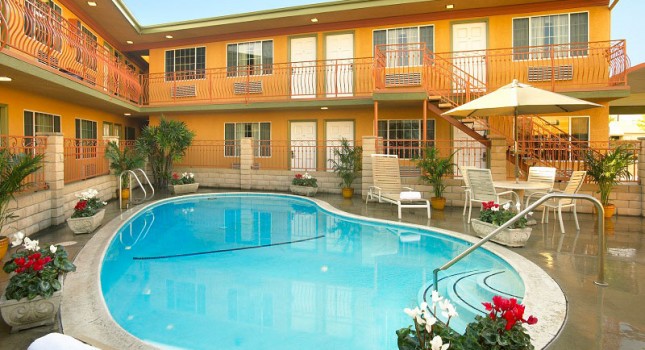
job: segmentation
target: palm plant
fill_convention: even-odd
[[[444,176],[453,171],[454,164],[452,160],[456,152],[454,152],[447,157],[441,157],[437,148],[433,147],[427,147],[423,152],[421,158],[416,159],[416,165],[422,172],[421,179],[425,182],[433,186],[434,193],[434,197],[439,198],[443,197],[443,193],[446,187],[443,181]]]
[[[351,146],[346,138],[342,138],[340,147],[333,150],[334,157],[330,160],[333,170],[341,179],[339,186],[342,188],[350,188],[357,177],[361,167],[362,148],[357,146]]]
[[[2,232],[3,226],[11,219],[17,217],[9,207],[10,201],[15,199],[14,194],[22,190],[31,185],[32,183],[24,182],[25,178],[37,171],[42,167],[41,162],[44,156],[40,155],[32,156],[28,154],[13,154],[7,149],[0,149],[0,232]]]
[[[605,154],[603,154],[589,149],[584,155],[587,173],[598,186],[601,199],[601,203],[606,207],[609,203],[609,197],[613,187],[621,180],[626,180],[632,177],[628,168],[636,162],[636,154],[632,151],[628,149],[628,145],[620,145]]]
[[[142,167],[144,163],[144,157],[138,152],[136,148],[124,147],[122,152],[117,142],[109,142],[106,147],[105,156],[108,160],[110,164],[110,169],[113,170],[115,175],[118,176],[127,170],[133,170]],[[129,176],[124,173],[122,180],[123,188],[129,187]]]
[[[180,160],[185,154],[195,135],[193,131],[189,130],[186,124],[183,122],[172,120],[167,120],[162,117],[159,126],[148,126],[144,128],[141,135],[136,142],[136,147],[140,154],[147,155],[153,174],[155,185],[159,188],[166,188],[172,173],[173,167],[173,162]]]

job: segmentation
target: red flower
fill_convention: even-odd
[[[300,179],[304,176],[301,174],[296,174],[295,177],[296,179]]]
[[[491,303],[487,302],[484,302],[482,303],[486,310],[487,311],[492,311],[493,309],[493,307]]]
[[[180,179],[179,178],[179,175],[177,173],[173,173],[172,178],[176,180]]]
[[[87,206],[87,201],[83,200],[77,203],[74,209],[74,210],[79,211],[84,211]]]
[[[533,316],[529,316],[528,320],[525,322],[530,325],[536,324],[538,320],[537,318]]]

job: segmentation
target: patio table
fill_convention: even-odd
[[[524,194],[525,190],[529,190],[540,191],[540,190],[547,191],[552,188],[552,185],[547,183],[533,182],[522,181],[508,180],[502,181],[494,181],[494,187],[503,189],[507,189],[512,190],[518,194],[522,207],[523,207],[524,198]]]

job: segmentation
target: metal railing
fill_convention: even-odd
[[[0,149],[6,149],[15,157],[19,157],[22,155],[28,155],[32,156],[45,154],[47,146],[47,137],[41,136],[24,136],[0,135]],[[23,189],[23,192],[35,191],[45,189],[49,186],[45,181],[45,171],[43,166],[40,169],[26,177],[23,181],[23,184],[29,185]]]
[[[601,286],[607,286],[608,284],[605,280],[605,262],[606,240],[604,233],[604,209],[600,201],[592,196],[583,194],[548,193],[518,213],[512,218],[476,243],[443,265],[433,270],[433,289],[438,292],[438,272],[446,270],[467,256],[502,231],[510,226],[518,220],[524,217],[534,209],[549,199],[583,199],[591,201],[594,205],[597,211],[597,220],[599,243],[598,241],[599,248],[598,277],[594,284]]]
[[[109,174],[109,163],[105,155],[106,144],[103,140],[91,139],[86,139],[64,138],[64,183],[69,183],[99,176]]]

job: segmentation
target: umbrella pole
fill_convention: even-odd
[[[515,182],[519,184],[519,159],[517,143],[517,120],[518,114],[517,109],[515,110],[514,121],[513,138],[514,142],[514,146],[515,168]]]

